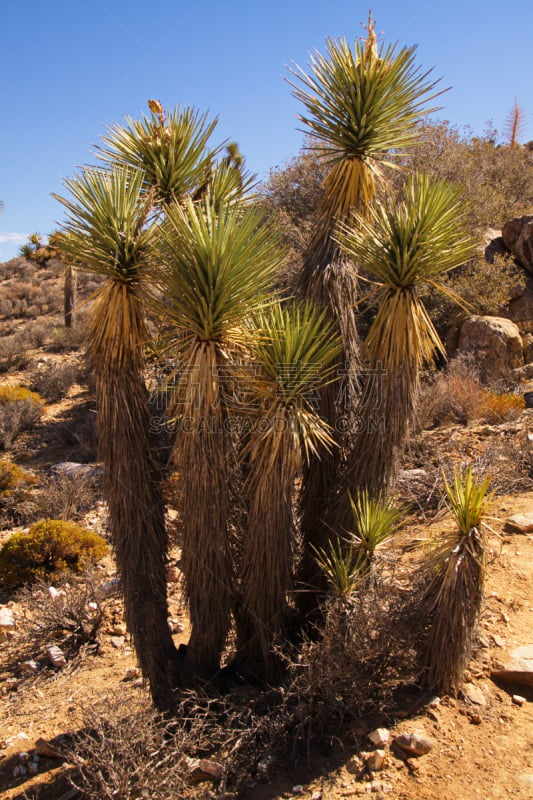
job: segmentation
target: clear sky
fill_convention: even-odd
[[[251,169],[261,177],[297,153],[302,140],[296,117],[299,108],[285,80],[290,62],[307,65],[309,52],[324,49],[325,38],[344,35],[350,40],[365,34],[361,26],[367,19],[370,0],[184,0],[4,0],[0,14],[0,82],[3,113],[0,128],[0,199],[5,205],[0,217],[0,262],[17,254],[19,244],[34,230],[46,235],[61,220],[62,209],[49,193],[62,191],[63,178],[72,176],[77,166],[92,162],[92,146],[110,123],[145,112],[147,98],[158,98],[165,106],[192,105],[219,117],[218,137],[236,140]],[[374,0],[372,6],[382,40],[418,46],[417,61],[452,88],[442,99],[440,118],[482,134],[489,119],[500,131],[516,97],[527,116],[522,141],[533,140],[532,52],[533,0]]]

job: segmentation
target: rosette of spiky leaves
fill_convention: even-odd
[[[392,206],[377,203],[370,210],[369,220],[360,214],[353,215],[353,222],[340,224],[337,237],[345,253],[355,260],[371,277],[375,283],[374,296],[378,309],[365,343],[371,370],[358,410],[360,424],[346,473],[341,501],[344,509],[339,524],[346,525],[350,515],[347,492],[367,485],[374,494],[387,488],[394,477],[415,407],[421,366],[425,360],[430,361],[443,347],[419,293],[420,286],[426,282],[440,289],[438,278],[445,272],[466,262],[473,252],[473,242],[465,231],[461,206],[456,189],[443,181],[432,182],[428,177],[415,175],[408,180],[403,201]]]
[[[330,236],[337,221],[344,219],[354,209],[366,213],[376,194],[376,181],[380,179],[383,165],[394,166],[398,150],[412,145],[418,137],[417,124],[421,117],[437,109],[426,105],[440,93],[435,91],[438,81],[430,79],[431,70],[425,72],[415,64],[415,47],[405,47],[398,49],[397,45],[382,45],[378,53],[371,23],[368,38],[365,42],[356,41],[353,48],[343,37],[338,41],[327,39],[325,56],[318,52],[312,57],[308,73],[296,65],[291,71],[297,82],[291,82],[295,97],[303,103],[307,112],[299,117],[313,138],[314,148],[332,165],[324,183],[325,191],[321,218],[315,238],[318,248],[319,236]]]
[[[343,250],[371,275],[376,283],[378,311],[365,344],[373,361],[382,361],[385,370],[405,366],[419,369],[424,360],[431,361],[436,351],[443,352],[443,345],[416,290],[426,281],[439,289],[438,278],[448,271],[465,263],[472,256],[474,243],[462,223],[464,217],[458,191],[445,181],[432,181],[427,175],[413,175],[408,180],[403,201],[391,207],[377,202],[369,211],[369,220],[360,214],[355,214],[350,223],[341,224],[337,237]]]
[[[108,135],[102,137],[104,144],[96,147],[96,155],[107,164],[116,164],[142,170],[146,187],[155,191],[155,202],[168,204],[180,201],[198,191],[209,180],[214,160],[220,149],[209,147],[209,141],[217,124],[216,119],[210,121],[206,112],[202,114],[195,108],[178,106],[168,113],[158,101],[149,101],[150,116],[142,115],[140,119],[125,117],[125,124],[116,123],[109,127]]]
[[[445,480],[445,496],[456,525],[456,530],[441,536],[424,560],[423,568],[427,583],[421,605],[422,618],[430,623],[425,650],[425,681],[431,689],[441,692],[456,692],[462,684],[464,670],[471,651],[472,640],[483,597],[485,550],[483,523],[492,495],[489,491],[491,481],[489,477],[479,478],[474,475],[472,468],[468,467],[464,473],[456,472],[452,484]]]
[[[239,655],[249,668],[269,680],[275,679],[279,665],[273,647],[282,642],[287,618],[287,602],[290,589],[295,540],[293,512],[295,495],[295,481],[309,455],[316,452],[318,444],[329,449],[333,444],[328,425],[314,407],[317,391],[327,383],[336,380],[335,360],[340,350],[340,341],[331,324],[308,304],[276,303],[254,317],[248,354],[256,371],[245,374],[246,397],[256,421],[246,446],[248,474],[245,490],[247,505],[247,534],[242,558],[241,579],[242,603],[237,627]]]
[[[356,494],[355,499],[350,496],[350,501],[353,518],[353,523],[350,533],[358,554],[360,569],[363,574],[370,571],[374,565],[376,551],[386,543],[401,527],[403,523],[403,515],[401,510],[395,507],[390,499],[382,495],[371,496],[366,488]]]
[[[362,580],[363,574],[360,550],[350,542],[343,544],[339,538],[329,539],[328,546],[314,549],[316,562],[326,577],[330,588],[337,598],[349,598],[357,588]]]
[[[87,325],[88,354],[95,377],[98,410],[97,423],[100,455],[104,465],[104,478],[113,542],[124,595],[126,619],[144,675],[149,679],[152,696],[158,708],[166,710],[172,707],[175,676],[172,671],[175,650],[167,624],[166,575],[167,536],[165,527],[161,472],[150,432],[150,411],[143,373],[144,363],[143,349],[148,337],[145,311],[142,300],[144,282],[155,230],[148,222],[150,202],[143,190],[144,175],[140,172],[115,167],[108,171],[89,169],[78,177],[65,182],[70,198],[57,197],[67,210],[62,249],[73,263],[107,278],[95,294]]]
[[[176,331],[167,344],[178,354],[181,368],[176,377],[176,416],[180,425],[174,450],[183,506],[188,510],[182,517],[183,540],[183,568],[192,628],[186,661],[193,670],[209,678],[216,671],[230,625],[234,601],[234,593],[229,534],[231,521],[230,494],[237,456],[231,431],[232,398],[239,390],[236,356],[248,344],[249,332],[246,323],[247,316],[271,299],[270,291],[276,274],[284,262],[278,239],[258,210],[233,204],[220,207],[208,197],[205,202],[169,206],[167,218],[160,228],[156,276],[160,295],[157,306],[164,321]]]

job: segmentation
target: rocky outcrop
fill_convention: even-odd
[[[512,299],[509,304],[509,316],[517,325],[524,336],[528,333],[533,333],[533,278],[529,278],[527,282],[526,287],[519,297]]]
[[[533,274],[533,216],[523,216],[511,220],[504,225],[502,229],[502,238],[506,247],[516,259],[518,263]]]
[[[507,373],[511,370],[524,365],[523,344],[519,329],[515,323],[505,318],[486,316],[471,316],[462,323],[459,335],[458,353],[473,353],[481,372],[484,377],[494,377]]]

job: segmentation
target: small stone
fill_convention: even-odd
[[[314,791],[312,795],[311,796],[311,800],[322,800],[322,798],[323,796],[321,791]]]
[[[198,783],[208,781],[219,782],[223,775],[223,767],[216,762],[206,759],[188,759],[186,761],[189,779],[194,783]]]
[[[411,754],[418,756],[425,755],[433,748],[434,744],[433,740],[420,731],[415,731],[410,734],[402,734],[395,737],[394,742],[401,749]]]
[[[497,647],[502,647],[502,648],[506,646],[506,643],[504,639],[500,636],[496,634],[491,634],[491,637],[494,643]]]
[[[523,533],[529,533],[533,532],[533,514],[517,514],[512,516],[507,519],[507,523],[513,527],[518,529]]]
[[[378,771],[382,769],[385,762],[386,756],[385,750],[381,749],[376,749],[366,760],[366,764],[368,768],[371,772]]]
[[[22,671],[30,673],[37,673],[39,668],[37,663],[33,659],[20,663],[20,667]]]
[[[0,642],[4,641],[12,636],[15,630],[16,626],[14,615],[10,607],[5,606],[0,608]]]
[[[59,647],[55,646],[50,647],[46,648],[46,652],[49,659],[53,666],[60,668],[62,668],[67,664],[66,658],[63,652]]]
[[[441,698],[437,696],[432,696],[434,697],[431,697],[427,704],[429,708],[436,708],[440,706],[441,702]]]
[[[184,627],[181,621],[179,620],[173,619],[169,619],[168,622],[169,628],[172,634],[173,633],[179,633],[183,631]]]
[[[48,592],[52,600],[55,601],[58,597],[62,596],[65,596],[66,594],[64,590],[59,590],[52,586],[48,586]]]
[[[474,684],[470,683],[465,683],[463,690],[463,695],[474,704],[482,706],[486,706],[486,698],[484,693],[480,687]]]
[[[377,728],[368,734],[368,739],[378,748],[388,744],[390,739],[390,731],[385,728]]]
[[[117,649],[119,649],[123,647],[125,642],[125,637],[123,636],[112,636],[111,639],[111,644]]]
[[[19,752],[18,755],[19,761],[22,763],[26,763],[30,760],[30,756],[28,752]]]
[[[118,625],[114,625],[113,630],[112,628],[113,635],[120,637],[124,637],[125,636],[127,632],[126,627],[124,624],[116,624]]]
[[[36,774],[38,771],[39,765],[38,767],[38,762],[32,761],[28,763],[28,770],[30,774]]]
[[[298,795],[303,794],[304,790],[302,785],[296,785],[292,787],[292,794],[294,794]]]
[[[125,676],[124,680],[127,681],[135,680],[140,677],[140,670],[137,668],[128,668],[125,672]]]
[[[524,705],[527,701],[523,696],[517,695],[513,695],[512,698],[512,702],[516,705],[520,706]]]

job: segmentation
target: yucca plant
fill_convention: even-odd
[[[104,481],[113,544],[124,597],[126,620],[143,673],[148,678],[154,703],[162,710],[172,708],[176,653],[167,623],[166,574],[167,540],[162,489],[162,471],[150,433],[150,411],[144,377],[144,346],[149,338],[143,301],[147,268],[156,229],[148,223],[152,199],[144,193],[144,176],[141,171],[114,167],[108,171],[90,169],[65,182],[70,198],[56,196],[67,211],[62,247],[72,263],[106,278],[94,297],[87,329],[87,352],[95,376],[99,454],[104,464]]]
[[[309,242],[300,281],[300,293],[315,302],[319,308],[326,308],[342,334],[343,350],[338,360],[339,369],[344,371],[348,404],[346,429],[352,428],[358,392],[359,344],[354,312],[358,297],[357,268],[339,249],[334,233],[339,223],[346,222],[354,210],[367,217],[385,168],[395,166],[396,150],[413,144],[417,138],[417,124],[422,116],[434,110],[427,105],[436,95],[436,82],[415,65],[415,47],[377,46],[374,21],[370,17],[366,42],[356,42],[353,48],[345,39],[327,41],[325,55],[318,53],[312,58],[309,74],[299,67],[292,69],[294,94],[303,104],[307,113],[299,117],[312,137],[314,151],[330,166],[324,182],[324,196],[317,224]],[[335,494],[342,455],[350,439],[337,432],[336,441],[339,446],[330,458],[324,451],[319,462],[314,458],[304,476],[302,503],[302,525],[304,538],[314,546],[323,546],[330,534],[324,519],[324,508]],[[321,393],[321,413],[333,428],[342,411],[336,402],[335,390],[326,387]],[[304,584],[311,585],[321,580],[309,548],[308,556],[302,560],[301,579]],[[316,603],[316,596],[309,592],[300,595],[309,607]]]
[[[358,492],[354,500],[350,495],[350,502],[353,519],[353,525],[350,531],[352,540],[356,549],[361,572],[365,574],[371,571],[375,564],[376,551],[382,547],[403,525],[402,511],[394,506],[391,500],[381,495],[374,497],[369,496],[368,488]]]
[[[241,604],[237,626],[239,657],[245,661],[247,667],[268,680],[275,679],[279,665],[272,646],[281,643],[285,635],[288,613],[288,595],[291,588],[296,539],[294,513],[295,483],[305,461],[321,447],[327,449],[333,444],[329,427],[312,405],[317,391],[328,382],[335,380],[335,361],[341,343],[323,314],[317,314],[309,304],[278,304],[255,316],[249,351],[252,364],[256,367],[255,376],[248,375],[246,398],[251,407],[256,409],[256,422],[245,448],[248,470],[245,494],[247,505],[247,531],[241,567]]]
[[[425,683],[434,691],[455,693],[461,687],[465,665],[470,655],[473,634],[476,626],[483,597],[485,550],[483,523],[491,497],[489,490],[491,481],[489,477],[477,478],[470,466],[462,473],[456,471],[452,484],[445,480],[445,497],[457,529],[441,536],[426,558],[423,566],[427,582],[421,605],[422,618],[430,622],[425,651]]]
[[[339,537],[330,540],[325,548],[315,549],[315,557],[318,565],[327,579],[330,589],[337,599],[349,599],[359,585],[363,576],[361,566],[361,554],[359,549],[354,549],[353,543],[349,542],[344,545]]]
[[[96,155],[108,165],[118,165],[141,170],[144,176],[144,188],[153,190],[155,203],[171,204],[193,195],[211,174],[213,163],[220,148],[210,148],[209,141],[217,124],[217,119],[209,121],[207,113],[201,114],[197,109],[176,107],[173,111],[167,112],[159,101],[149,100],[150,116],[142,115],[140,119],[125,117],[125,124],[115,124],[110,126],[108,135],[101,137],[104,143],[96,148]]]
[[[416,402],[421,368],[425,360],[430,362],[438,352],[444,355],[444,348],[419,294],[420,287],[427,283],[439,289],[438,277],[467,261],[473,251],[473,242],[464,230],[460,200],[454,187],[442,181],[431,182],[428,177],[414,175],[407,183],[403,201],[392,206],[377,202],[369,211],[369,218],[360,214],[354,215],[352,222],[340,225],[337,238],[344,251],[358,263],[371,277],[378,310],[365,342],[365,352],[371,371],[369,384],[363,393],[357,411],[360,422],[341,485],[337,523],[344,527],[351,518],[349,492],[367,487],[372,495],[387,490],[395,476],[400,454],[405,443]]]
[[[208,679],[216,674],[231,622],[235,599],[230,542],[232,520],[231,487],[237,468],[235,438],[232,434],[233,397],[239,390],[238,360],[242,357],[249,338],[247,316],[270,299],[270,287],[284,260],[278,239],[257,210],[233,204],[222,206],[209,196],[201,203],[187,202],[167,208],[167,220],[160,227],[155,278],[160,293],[154,302],[164,322],[172,328],[167,345],[179,360],[179,370],[175,377],[175,417],[179,426],[173,457],[179,477],[178,482],[182,500],[183,568],[192,629],[186,656],[186,666],[193,674]]]

